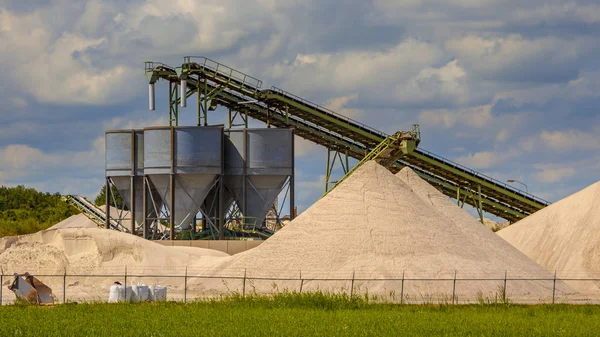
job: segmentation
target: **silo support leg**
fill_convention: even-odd
[[[175,238],[175,220],[174,216],[175,202],[175,175],[171,173],[170,177],[169,192],[170,203],[169,216],[169,222],[170,230],[169,234],[170,236],[170,240],[174,240]]]
[[[342,169],[344,176],[350,171],[349,162],[349,157],[347,152],[343,154],[335,150],[327,149],[326,175],[325,180],[325,193],[329,192],[329,185],[334,182],[330,182],[332,172],[337,162],[339,161],[339,164]],[[345,159],[341,156],[345,155]],[[331,156],[333,152],[333,157]]]
[[[148,195],[147,191],[148,187],[146,183],[146,177],[143,177],[142,180],[142,220],[142,235],[144,239],[149,239],[149,234],[148,213]]]
[[[224,239],[224,232],[225,228],[224,223],[225,214],[224,205],[224,186],[223,179],[221,176],[219,179],[219,198],[218,207],[219,209],[218,218],[219,239],[222,240]]]
[[[135,219],[136,209],[136,191],[135,176],[132,175],[130,179],[130,198],[129,202],[130,206],[129,212],[130,218],[130,226],[129,230],[132,235],[136,235],[135,227],[136,223]]]
[[[105,227],[106,229],[110,229],[110,211],[111,191],[111,187],[109,178],[106,178],[105,183],[105,198],[106,196],[105,203]]]

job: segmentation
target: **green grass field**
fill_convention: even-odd
[[[295,295],[289,294],[274,297],[230,298],[218,301],[197,302],[189,304],[175,303],[147,304],[69,304],[52,307],[35,307],[19,305],[0,307],[0,336],[427,336],[432,335],[455,336],[598,336],[600,332],[600,306],[578,306],[560,305],[546,306],[484,305],[453,306],[445,305],[402,305],[369,303],[362,299],[350,299],[345,296],[325,296],[318,294]]]

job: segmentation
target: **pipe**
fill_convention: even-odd
[[[154,111],[155,109],[155,83],[149,83],[149,109],[150,111]]]
[[[187,79],[183,78],[185,79],[181,79],[180,86],[180,92],[181,102],[180,106],[182,107],[186,107],[187,105]]]

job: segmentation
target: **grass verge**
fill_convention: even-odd
[[[558,305],[523,306],[506,304],[453,306],[445,305],[406,305],[371,303],[363,298],[351,298],[346,295],[311,294],[283,294],[270,297],[253,296],[245,298],[238,296],[185,304],[180,303],[114,304],[69,304],[52,307],[36,307],[20,305],[0,307],[0,336],[190,336],[194,335],[219,336],[428,336],[435,335],[460,336],[595,336],[600,330],[600,306],[580,306]]]

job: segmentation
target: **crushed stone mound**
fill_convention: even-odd
[[[262,277],[317,278],[394,278],[394,281],[355,281],[355,287],[371,294],[418,296],[452,295],[454,272],[460,278],[499,278],[495,281],[458,281],[456,288],[457,297],[473,299],[482,294],[488,295],[499,290],[506,271],[509,277],[539,277],[551,279],[552,275],[484,227],[459,208],[448,202],[433,188],[413,174],[409,185],[375,162],[367,162],[327,195],[258,247],[228,258],[213,271],[225,275],[244,275]],[[349,289],[352,283],[341,281],[299,281],[279,282],[254,280],[250,291],[264,292],[279,289],[298,290],[301,285],[305,289]],[[535,281],[509,282],[507,289],[508,295],[527,296],[535,298],[552,296],[552,282]],[[406,281],[402,287],[401,278],[446,278],[450,281]],[[217,282],[203,282],[205,289],[217,288]],[[567,286],[559,284],[561,292],[570,292]],[[241,291],[232,281],[227,287]]]
[[[98,228],[98,224],[91,220],[83,214],[78,214],[70,217],[48,228],[50,230],[54,229],[75,228]]]
[[[600,278],[600,181],[584,189],[553,204],[498,232],[497,234],[548,270],[557,271],[559,277],[566,278]],[[566,281],[574,288],[582,292],[600,290],[600,282]]]
[[[28,272],[34,275],[40,275],[41,280],[53,289],[58,298],[62,298],[63,277],[50,275],[62,275],[66,272],[70,275],[78,275],[68,277],[67,290],[69,300],[106,300],[109,288],[114,281],[131,284],[142,282],[148,285],[159,284],[167,286],[175,292],[170,298],[182,296],[183,277],[187,268],[194,274],[211,266],[219,260],[230,255],[218,251],[200,248],[184,249],[164,246],[132,235],[116,231],[96,228],[66,228],[62,229],[47,230],[28,235],[0,238],[0,267],[5,275]],[[181,275],[180,279],[160,277],[164,275]],[[12,281],[5,277],[5,285]],[[100,277],[88,277],[88,275],[103,275]],[[9,292],[3,296],[13,296]],[[125,273],[129,275],[126,282]]]

